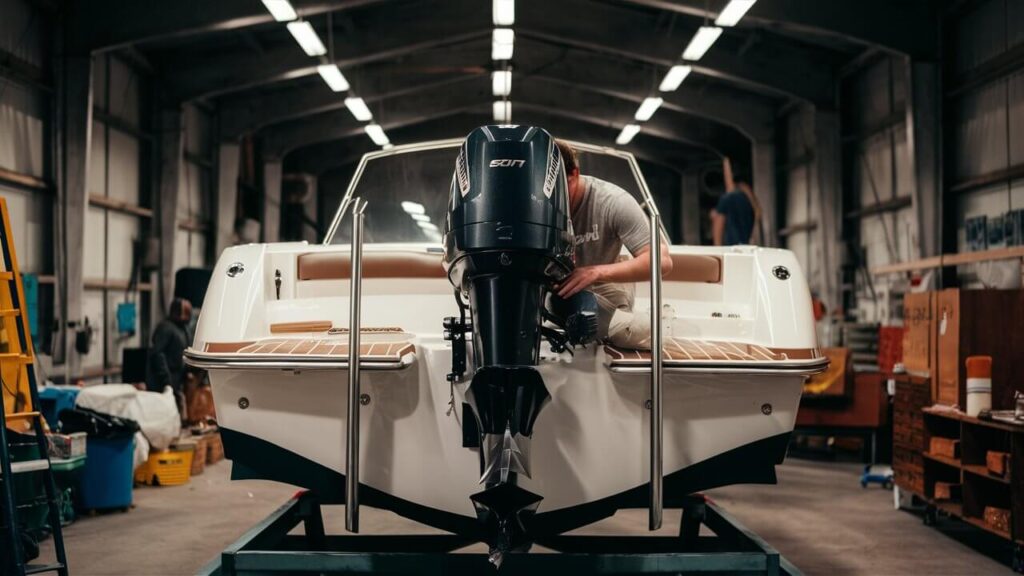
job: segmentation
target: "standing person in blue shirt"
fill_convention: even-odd
[[[714,246],[723,246],[755,244],[754,229],[761,217],[761,207],[749,183],[743,179],[734,176],[730,160],[727,156],[723,160],[723,169],[726,191],[711,214]]]

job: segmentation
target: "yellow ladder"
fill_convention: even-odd
[[[0,507],[3,511],[0,532],[9,540],[5,544],[6,552],[0,555],[0,573],[22,575],[55,572],[62,576],[68,576],[68,571],[62,533],[58,495],[48,454],[49,450],[42,417],[38,411],[39,402],[34,365],[34,356],[22,281],[13,244],[13,236],[6,200],[0,197],[0,308],[0,371],[4,408],[0,413]],[[42,474],[50,527],[54,540],[56,561],[51,564],[34,565],[26,563],[24,556],[22,529],[18,516],[18,503],[13,476],[19,474]],[[32,440],[20,440],[21,445],[34,444],[39,455],[36,459],[11,462],[11,443],[13,434]],[[20,435],[28,431],[32,435]]]

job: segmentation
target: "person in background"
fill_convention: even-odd
[[[192,317],[192,305],[187,299],[176,298],[171,302],[167,317],[160,321],[153,332],[146,372],[146,384],[149,391],[160,393],[169,385],[174,392],[180,416],[184,421],[186,417],[185,398],[183,392],[183,387],[186,369],[183,354],[189,343],[189,337],[186,329]]]
[[[711,214],[713,242],[716,246],[755,244],[754,233],[755,225],[761,221],[761,207],[749,183],[745,179],[735,176],[729,157],[724,157],[723,162],[723,171],[726,192],[721,198]]]

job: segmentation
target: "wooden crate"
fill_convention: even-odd
[[[966,358],[975,355],[988,355],[993,357],[992,376],[992,409],[1012,409],[1015,390],[1024,391],[1024,379],[1020,378],[1024,371],[1024,333],[1024,290],[971,290],[949,289],[937,293],[933,323],[936,331],[936,386],[935,403],[966,407]]]
[[[222,441],[219,432],[214,432],[214,433],[206,435],[207,441],[207,464],[215,464],[224,458],[224,450]]]

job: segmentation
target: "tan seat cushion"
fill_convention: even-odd
[[[441,254],[406,252],[363,252],[363,278],[442,278],[446,276],[442,264]],[[348,253],[320,252],[314,252],[299,255],[297,261],[297,270],[298,280],[328,280],[347,279],[350,275],[350,259]]]
[[[722,262],[719,257],[708,255],[684,254],[672,254],[673,268],[671,272],[663,277],[664,281],[711,283],[718,283],[722,281]]]

